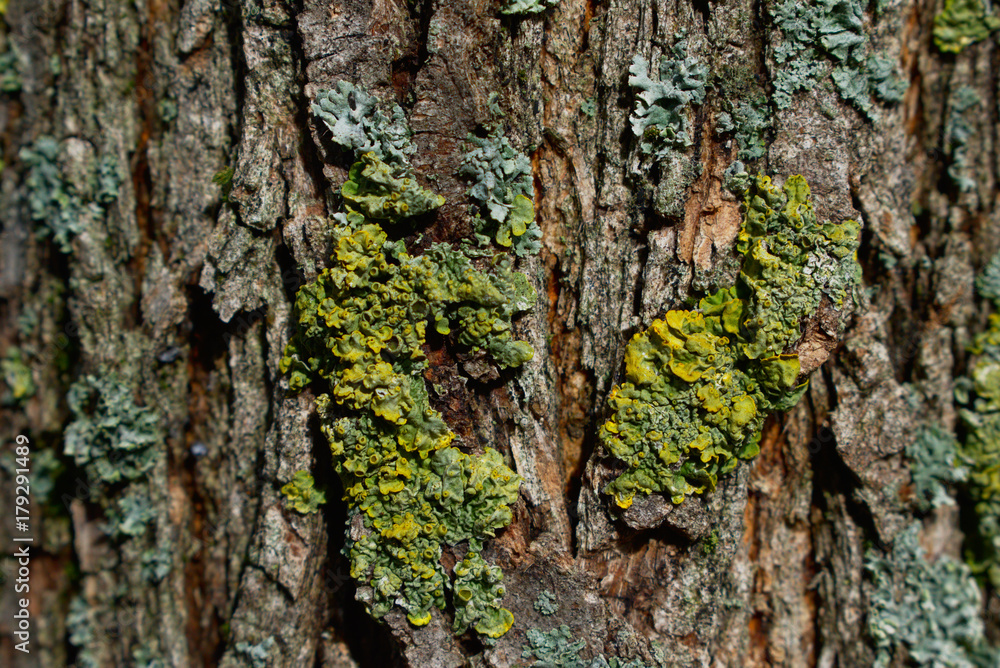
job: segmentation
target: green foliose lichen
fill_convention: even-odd
[[[73,458],[77,465],[85,467],[94,480],[109,483],[134,480],[145,475],[157,461],[161,451],[156,446],[163,442],[159,416],[153,409],[136,405],[131,387],[112,375],[93,376],[89,375],[81,378],[71,386],[67,398],[73,419],[64,431],[64,453]]]
[[[770,118],[759,109],[765,108],[763,101],[757,100],[755,104],[743,101],[730,105],[730,112],[721,112],[718,116],[716,122],[716,131],[720,133],[732,132],[739,147],[738,158],[742,160],[753,160],[761,158],[766,154],[766,133],[771,125]]]
[[[955,436],[938,425],[929,425],[920,429],[915,438],[906,445],[906,455],[911,461],[910,469],[913,482],[915,503],[917,508],[925,512],[933,508],[952,503],[953,500],[948,491],[949,486],[964,481],[968,473],[966,468],[960,465],[958,446]]]
[[[884,556],[874,551],[867,553],[866,566],[874,584],[868,612],[868,631],[876,646],[876,668],[902,664],[893,663],[894,657],[908,656],[913,665],[928,666],[961,666],[971,668],[994,668],[1000,657],[987,643],[980,614],[982,595],[968,567],[946,556],[942,556],[930,563],[918,541],[920,525],[915,523],[897,535],[891,553]]]
[[[287,506],[292,509],[302,514],[313,514],[318,512],[320,506],[326,503],[325,491],[315,488],[315,482],[312,475],[306,471],[301,470],[295,472],[291,481],[282,487],[280,491],[285,497]]]
[[[237,653],[241,654],[249,663],[252,668],[266,668],[271,665],[271,655],[276,643],[273,637],[269,636],[260,642],[256,643],[244,642],[237,642],[234,647]]]
[[[459,175],[474,182],[467,194],[480,205],[473,222],[477,234],[491,238],[502,247],[512,248],[518,256],[536,254],[540,249],[541,231],[534,219],[533,188],[531,163],[527,156],[514,148],[497,127],[489,136],[482,138],[470,135],[467,140],[473,148],[465,154]]]
[[[539,594],[533,604],[534,609],[544,616],[550,616],[558,612],[559,608],[555,595],[550,590],[542,590]]]
[[[719,477],[736,467],[739,459],[750,459],[758,453],[759,432],[767,413],[792,407],[806,387],[799,383],[799,359],[791,350],[801,336],[801,323],[817,311],[822,298],[829,299],[836,308],[843,309],[861,277],[856,255],[860,228],[854,221],[820,224],[811,209],[808,186],[801,176],[792,176],[779,191],[766,176],[758,176],[744,197],[744,220],[736,245],[744,260],[737,284],[702,299],[695,310],[673,310],[633,337],[625,352],[626,382],[613,388],[608,400],[612,413],[598,433],[606,451],[624,462],[628,469],[604,488],[625,509],[632,504],[635,494],[667,493],[676,504],[688,495],[713,490]]]
[[[933,30],[934,41],[939,50],[946,53],[959,53],[970,45],[985,39],[993,32],[1000,29],[1000,19],[992,14],[982,0],[945,0],[945,5],[942,11],[935,16]]]
[[[19,154],[20,161],[28,168],[25,180],[29,210],[32,219],[41,224],[38,235],[45,237],[50,236],[63,253],[71,253],[70,240],[83,230],[88,220],[98,219],[103,216],[105,208],[117,199],[120,180],[116,162],[112,156],[106,155],[92,165],[87,165],[88,173],[78,187],[65,179],[60,159],[63,149],[53,137],[41,136],[29,147],[22,148]]]
[[[968,143],[976,137],[976,131],[973,118],[979,116],[981,99],[977,91],[973,87],[962,85],[948,97],[948,110],[944,132],[945,150],[949,157],[948,174],[960,191],[969,192],[976,188],[978,176],[968,162]]]
[[[17,49],[11,45],[9,49],[0,54],[0,92],[7,93],[15,93],[21,90],[22,82],[19,53]]]
[[[407,201],[416,185],[405,173],[393,173],[371,152],[354,165],[342,192],[348,211],[334,216],[332,265],[298,291],[296,302],[298,326],[280,365],[294,391],[312,383],[321,391],[316,401],[322,430],[328,440],[350,509],[347,548],[353,577],[365,584],[358,592],[375,618],[383,617],[395,604],[405,608],[411,624],[428,624],[433,607],[444,608],[451,590],[456,632],[471,628],[492,638],[505,634],[514,619],[503,606],[502,571],[482,558],[483,540],[510,522],[520,480],[489,447],[481,455],[467,454],[449,445],[456,436],[431,404],[422,374],[429,367],[424,349],[429,328],[471,352],[489,356],[499,367],[520,367],[533,356],[531,346],[512,337],[512,319],[531,305],[536,296],[523,274],[513,272],[509,259],[435,242],[419,255],[410,255],[402,241],[390,241],[381,226],[438,207],[444,199],[425,191]],[[441,562],[446,544],[464,555],[449,573]]]
[[[8,390],[0,398],[5,405],[20,403],[34,395],[36,391],[31,369],[27,364],[22,351],[17,347],[11,346],[0,362],[0,373]]]
[[[569,627],[565,625],[547,631],[533,628],[527,630],[526,635],[528,643],[522,647],[522,658],[534,660],[529,665],[533,668],[646,668],[646,664],[638,659],[624,660],[614,657],[609,658],[601,653],[589,660],[582,659],[579,654],[588,646],[585,640],[572,641],[573,635]]]

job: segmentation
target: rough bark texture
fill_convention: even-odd
[[[807,177],[820,219],[862,218],[865,291],[840,345],[817,334],[810,355],[811,387],[797,407],[768,421],[759,458],[724,479],[714,493],[675,506],[657,497],[620,514],[600,491],[615,471],[595,437],[629,337],[659,314],[732,279],[740,208],[721,181],[738,148],[714,123],[737,80],[766,93],[775,67],[768,5],[747,0],[565,0],[541,16],[505,17],[494,0],[246,0],[10,0],[0,28],[0,50],[15,54],[21,86],[0,96],[3,179],[0,191],[0,357],[16,346],[30,370],[35,393],[0,407],[0,443],[26,433],[35,447],[35,475],[56,478],[53,493],[34,503],[33,652],[15,653],[11,635],[0,636],[3,665],[341,666],[521,666],[527,629],[566,626],[588,645],[580,655],[661,660],[672,666],[864,666],[874,659],[865,624],[865,548],[885,548],[912,516],[903,448],[921,423],[955,424],[952,383],[966,369],[966,343],[984,324],[972,276],[1000,245],[996,182],[997,48],[992,39],[946,57],[933,47],[930,22],[942,4],[931,0],[891,0],[879,17],[865,16],[871,43],[897,63],[911,84],[903,100],[871,122],[840,98],[830,82],[796,95],[789,109],[774,110],[762,171]],[[419,629],[394,612],[381,625],[366,616],[340,551],[345,511],[309,392],[291,395],[276,366],[290,331],[295,290],[323,267],[330,252],[324,218],[336,210],[346,167],[307,105],[315,93],[345,79],[404,106],[416,136],[415,166],[448,201],[424,232],[426,241],[468,237],[466,184],[456,176],[466,136],[490,120],[489,95],[497,93],[507,137],[531,156],[543,252],[518,263],[540,294],[535,309],[517,323],[536,356],[504,384],[471,381],[468,361],[445,349],[434,351],[430,380],[444,388],[437,404],[464,447],[498,449],[525,480],[513,522],[486,550],[504,569],[514,628],[491,647],[470,636],[455,638],[444,613]],[[102,485],[62,454],[69,385],[85,374],[116,378],[162,417],[163,437],[148,475],[132,482]],[[626,75],[636,53],[654,61],[684,32],[718,78],[691,117],[694,139],[681,170],[651,170],[628,126],[635,99]],[[18,155],[45,135],[59,142],[58,168],[83,199],[78,228],[63,251],[30,211],[29,168]],[[962,85],[979,92],[964,160],[975,187],[961,191],[947,179],[949,121]],[[288,511],[278,490],[304,468],[331,490],[322,515]],[[106,516],[126,492],[146,498],[153,515],[140,535],[111,535]],[[953,512],[928,519],[937,552],[958,553],[961,539]],[[104,160],[121,180],[113,200],[97,200],[92,182]],[[10,632],[14,596],[6,584],[0,602],[0,635]],[[5,578],[15,573],[8,522],[0,528]],[[554,593],[559,611],[543,617],[533,605],[544,589]],[[0,467],[2,508],[11,508],[11,473]],[[38,462],[47,450],[62,463],[43,473]],[[231,166],[232,185],[221,189],[212,177]],[[252,647],[268,648],[266,663],[254,663]]]

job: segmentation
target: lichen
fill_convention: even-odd
[[[543,12],[558,5],[559,0],[508,0],[501,10],[502,13],[510,15],[525,14],[535,14]]]
[[[731,112],[721,112],[718,116],[716,122],[716,131],[720,133],[732,132],[739,147],[738,158],[742,160],[753,160],[761,158],[766,154],[766,146],[765,135],[771,124],[770,118],[759,109],[764,108],[763,101],[758,100],[754,105],[744,100],[730,106]]]
[[[510,258],[434,242],[419,255],[410,255],[403,241],[390,241],[382,227],[439,206],[444,200],[424,190],[418,198],[423,204],[401,207],[407,188],[416,188],[411,172],[387,170],[374,152],[361,153],[379,137],[353,147],[361,155],[342,191],[347,210],[331,220],[334,254],[329,268],[299,290],[296,299],[297,328],[279,365],[293,391],[312,383],[318,391],[317,408],[349,506],[347,551],[351,562],[351,575],[363,583],[358,595],[377,619],[399,604],[415,626],[429,623],[433,607],[444,609],[451,589],[456,632],[470,627],[494,639],[507,632],[514,619],[503,606],[502,571],[482,558],[483,541],[512,520],[510,505],[517,499],[520,480],[489,447],[481,454],[467,454],[450,445],[456,436],[431,404],[422,374],[428,366],[425,347],[429,328],[474,355],[489,356],[500,368],[519,367],[533,356],[531,346],[512,337],[512,319],[531,305],[536,296],[523,274],[512,272]],[[442,563],[445,546],[451,546],[458,560],[450,575]],[[357,109],[367,109],[363,92],[354,90]],[[378,111],[369,109],[353,120],[366,119]],[[361,178],[379,186],[363,185]]]
[[[873,98],[889,104],[899,103],[909,84],[898,75],[896,63],[885,55],[872,53],[864,22],[864,5],[858,0],[818,0],[814,2],[802,2],[798,0],[784,0],[773,6],[772,15],[782,34],[781,41],[774,47],[773,56],[778,67],[774,77],[774,93],[772,97],[778,110],[788,108],[795,93],[813,88],[829,74],[841,97],[855,106],[871,120],[878,118]]]
[[[906,445],[906,455],[911,461],[910,469],[914,488],[914,497],[917,508],[924,511],[954,502],[948,491],[948,487],[966,480],[967,469],[959,464],[958,447],[955,436],[938,425],[929,425],[920,429],[915,438]]]
[[[604,488],[623,509],[631,505],[636,494],[666,493],[678,504],[688,495],[713,490],[719,477],[736,467],[739,459],[750,459],[758,453],[759,432],[767,413],[792,407],[806,387],[798,381],[800,365],[793,348],[801,336],[801,323],[815,312],[824,298],[843,310],[861,277],[856,255],[860,227],[853,220],[838,224],[818,223],[809,202],[809,188],[802,176],[789,177],[779,192],[766,176],[758,176],[744,197],[744,221],[737,239],[737,249],[744,258],[737,284],[702,299],[695,310],[673,310],[633,337],[625,352],[625,382],[613,388],[608,399],[612,414],[598,432],[605,449],[628,468]]]
[[[522,647],[522,658],[535,660],[529,665],[533,668],[646,668],[646,664],[638,659],[624,660],[614,657],[608,658],[604,654],[600,654],[589,660],[582,659],[579,655],[588,646],[585,640],[572,641],[572,632],[568,626],[562,625],[549,631],[532,628],[526,631],[528,643]]]
[[[471,135],[466,140],[474,147],[465,154],[459,174],[473,183],[467,194],[480,205],[473,222],[477,234],[491,238],[502,247],[512,247],[518,256],[536,254],[540,249],[541,231],[534,219],[533,188],[531,163],[527,156],[514,148],[497,126],[485,139]]]
[[[542,590],[539,594],[533,604],[534,609],[544,616],[550,616],[558,612],[559,608],[555,595],[550,590]]]
[[[994,312],[989,317],[989,328],[975,338],[969,350],[978,357],[967,375],[956,380],[955,397],[961,408],[960,417],[966,433],[960,451],[962,461],[969,470],[967,489],[973,502],[976,516],[975,531],[969,538],[968,559],[976,572],[985,572],[994,587],[1000,587],[1000,313]],[[980,294],[991,299],[995,311],[1000,309],[1000,302],[996,290],[997,272],[1000,254],[991,261],[978,281]]]
[[[81,378],[71,386],[67,398],[73,419],[64,431],[64,453],[89,472],[93,480],[107,483],[134,480],[145,475],[156,462],[160,452],[155,446],[161,443],[162,435],[159,416],[152,408],[135,405],[133,389],[112,375],[95,376],[89,375]]]
[[[104,155],[97,163],[86,166],[88,172],[78,184],[80,188],[65,179],[60,159],[63,149],[53,137],[41,136],[29,147],[22,148],[19,154],[20,161],[28,168],[25,180],[29,210],[32,219],[40,224],[39,235],[43,237],[51,236],[62,253],[71,253],[70,239],[83,230],[88,220],[102,217],[105,208],[117,199],[120,180],[116,162],[112,156]]]
[[[941,12],[935,16],[933,30],[934,41],[939,50],[946,53],[959,53],[970,45],[985,39],[993,32],[1000,29],[1000,19],[989,12],[982,0],[945,0],[945,5]]]
[[[920,525],[915,523],[897,535],[890,554],[884,556],[875,551],[868,551],[865,567],[871,575],[874,585],[868,613],[868,629],[877,650],[875,667],[882,668],[892,665],[893,657],[903,650],[915,665],[938,666],[994,667],[1000,657],[987,645],[980,613],[982,595],[968,567],[946,556],[929,563],[918,540]]]
[[[639,90],[635,111],[630,118],[633,133],[640,141],[642,153],[654,155],[658,159],[668,157],[669,153],[692,145],[688,114],[691,104],[701,104],[705,96],[708,68],[696,58],[685,54],[686,42],[682,37],[673,47],[670,56],[661,56],[658,68],[658,79],[652,79],[649,74],[650,62],[641,56],[635,55],[629,70],[629,85]]]
[[[967,192],[974,190],[977,183],[977,177],[968,164],[968,142],[976,136],[976,129],[969,117],[971,111],[976,115],[981,102],[978,92],[972,87],[963,85],[948,97],[948,112],[944,131],[945,149],[950,159],[948,174],[960,191]]]
[[[301,470],[295,472],[291,481],[282,487],[280,491],[286,497],[286,505],[297,512],[303,514],[315,514],[326,501],[325,492],[315,487],[315,482],[312,475],[308,471]]]
[[[8,389],[0,398],[4,405],[21,403],[35,394],[36,390],[31,370],[27,364],[21,350],[17,347],[11,346],[0,362],[0,373]]]
[[[334,89],[320,90],[311,106],[312,113],[323,121],[331,133],[332,141],[357,155],[374,152],[375,157],[392,167],[396,176],[413,171],[408,159],[416,149],[411,143],[412,132],[401,107],[395,105],[386,113],[378,98],[346,81],[338,81]]]
[[[236,651],[247,659],[252,668],[267,668],[271,663],[271,652],[276,644],[274,638],[270,636],[262,641],[255,644],[247,642],[237,642],[234,647]]]
[[[7,93],[15,93],[21,90],[22,84],[22,79],[20,69],[20,61],[18,52],[12,44],[8,50],[0,54],[0,92]]]

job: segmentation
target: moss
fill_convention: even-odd
[[[625,352],[626,382],[612,389],[608,401],[612,414],[598,432],[606,451],[626,464],[627,469],[605,488],[619,506],[629,508],[636,494],[666,493],[678,504],[688,495],[713,490],[719,476],[735,468],[739,459],[750,459],[758,453],[759,433],[767,413],[792,407],[806,387],[798,382],[799,361],[792,349],[801,336],[801,323],[815,312],[824,296],[838,308],[843,308],[861,277],[855,254],[860,230],[854,221],[820,224],[811,210],[808,185],[801,176],[790,177],[779,192],[766,176],[758,176],[744,197],[744,219],[736,246],[745,259],[736,285],[701,299],[696,310],[673,310],[633,337]]]
[[[235,171],[232,167],[227,166],[213,175],[212,180],[219,188],[224,202],[228,202],[232,187],[232,183]]]
[[[470,135],[467,140],[473,147],[465,154],[459,175],[473,182],[468,194],[480,207],[473,221],[477,234],[491,238],[502,247],[511,248],[520,256],[537,253],[540,249],[541,231],[534,219],[532,170],[530,161],[525,154],[515,149],[497,127],[485,139]]]
[[[397,604],[406,610],[409,621],[417,626],[430,622],[433,607],[444,608],[451,589],[456,632],[471,628],[491,638],[505,634],[514,619],[503,606],[502,571],[482,558],[483,540],[510,522],[520,480],[489,447],[479,456],[450,447],[455,435],[431,404],[422,374],[429,367],[424,350],[429,326],[459,346],[491,358],[500,367],[519,367],[532,357],[531,346],[512,337],[512,319],[533,304],[536,295],[523,275],[512,271],[510,258],[435,242],[420,255],[409,255],[403,241],[390,242],[381,224],[396,224],[407,217],[438,207],[444,199],[417,187],[411,172],[386,165],[375,152],[361,154],[342,191],[347,210],[331,220],[334,251],[330,267],[300,289],[295,300],[298,326],[280,365],[294,391],[312,383],[320,393],[316,401],[322,430],[328,440],[350,509],[347,549],[352,576],[368,586],[358,589],[372,616],[380,618]],[[377,107],[368,108],[364,94],[354,89],[356,114],[336,118],[356,121],[378,116]],[[449,574],[442,562],[445,545],[467,550]]]
[[[302,514],[315,514],[326,501],[325,492],[316,488],[313,476],[306,471],[301,470],[295,472],[291,481],[282,487],[280,491],[285,497],[287,506]]]
[[[959,53],[970,45],[985,39],[993,32],[1000,28],[1000,18],[988,12],[982,0],[945,0],[945,6],[941,12],[935,16],[933,31],[934,41],[939,50],[946,53]]]
[[[1000,656],[987,645],[980,613],[982,595],[968,568],[945,555],[932,562],[927,561],[918,540],[920,525],[915,523],[896,536],[891,554],[883,556],[871,550],[867,555],[866,567],[874,583],[868,614],[868,629],[877,650],[875,666],[881,668],[893,665],[894,656],[908,656],[914,665],[986,667],[996,666]]]

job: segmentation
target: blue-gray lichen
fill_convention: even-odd
[[[885,56],[871,53],[864,23],[864,7],[860,0],[818,0],[811,2],[784,0],[774,5],[772,12],[776,25],[781,29],[782,37],[772,54],[778,67],[773,80],[774,90],[773,99],[778,110],[788,108],[795,93],[802,90],[810,90],[829,73],[842,98],[854,105],[873,121],[877,114],[872,98],[892,104],[901,100],[909,84],[898,76],[896,64]]]
[[[800,365],[793,346],[801,339],[801,324],[818,310],[822,299],[828,299],[837,310],[846,308],[861,277],[856,257],[860,230],[856,222],[848,220],[840,224],[820,223],[813,212],[808,187],[802,176],[789,177],[781,190],[773,187],[768,177],[759,175],[744,197],[744,221],[737,239],[737,250],[745,257],[737,284],[700,300],[697,310],[673,310],[633,337],[625,352],[626,382],[613,388],[607,400],[613,412],[598,433],[607,452],[626,463],[627,469],[604,488],[621,508],[630,507],[636,494],[667,493],[674,503],[714,488],[719,476],[735,468],[739,459],[749,459],[757,455],[760,430],[767,413],[790,408],[806,389],[798,380]]]
[[[891,554],[884,556],[874,551],[867,553],[866,565],[874,584],[868,615],[868,629],[877,649],[876,668],[883,668],[891,665],[894,656],[905,655],[918,666],[955,666],[994,668],[1000,658],[986,643],[980,612],[982,595],[968,567],[944,555],[931,563],[925,557],[925,552],[918,542],[919,524],[915,523],[896,536]]]
[[[255,645],[248,642],[239,642],[235,644],[235,651],[245,657],[253,668],[267,668],[271,663],[271,653],[276,644],[274,638],[270,636]]]
[[[11,46],[8,50],[0,54],[0,92],[9,93],[15,93],[21,90],[22,84],[22,80],[20,70],[20,60],[18,56],[18,52],[15,47]]]
[[[585,640],[572,641],[572,632],[568,626],[562,625],[549,631],[531,628],[526,631],[528,643],[522,647],[522,658],[534,660],[529,665],[533,668],[646,668],[646,664],[638,659],[624,660],[614,657],[609,658],[600,654],[589,660],[582,659],[579,655],[588,646]]]
[[[533,188],[531,163],[527,156],[514,148],[498,127],[488,136],[481,138],[470,135],[467,140],[474,147],[465,154],[459,174],[473,183],[467,194],[480,205],[473,222],[477,234],[491,238],[504,247],[512,247],[518,256],[537,253],[540,249],[541,232],[534,219]]]
[[[945,150],[949,157],[948,175],[962,192],[967,192],[975,189],[978,177],[972,173],[967,157],[969,140],[975,136],[975,128],[968,118],[970,110],[974,115],[979,112],[980,98],[976,90],[969,86],[960,86],[948,99],[948,113],[944,131]]]
[[[906,447],[906,455],[911,461],[910,469],[914,487],[914,495],[918,509],[926,511],[934,507],[954,503],[948,491],[948,487],[965,480],[968,471],[958,463],[958,445],[953,435],[938,425],[930,425],[922,428],[914,439]]]
[[[142,477],[153,467],[160,452],[157,446],[162,439],[159,416],[153,409],[136,405],[132,388],[111,375],[95,376],[89,375],[83,377],[71,386],[67,397],[73,419],[64,431],[64,452],[92,475],[93,479],[107,483],[132,480]]]
[[[65,253],[71,252],[70,240],[82,230],[87,220],[102,217],[104,208],[117,199],[120,180],[117,164],[113,157],[105,155],[94,165],[88,165],[88,173],[82,181],[83,193],[65,179],[60,161],[63,149],[53,137],[41,136],[29,147],[22,148],[19,154],[20,160],[28,169],[25,181],[29,209],[32,219],[40,223],[39,232],[41,236],[51,236],[61,251]]]
[[[702,103],[705,95],[708,68],[696,58],[685,54],[686,41],[682,39],[672,48],[672,57],[664,55],[660,58],[656,80],[651,78],[649,72],[650,62],[636,54],[629,70],[629,85],[639,90],[635,111],[630,120],[633,134],[640,139],[640,147],[643,153],[656,155],[657,159],[667,157],[670,152],[690,146],[692,142],[688,116],[690,105]]]
[[[559,608],[555,595],[548,590],[541,591],[533,604],[534,609],[544,616],[550,616],[556,613]]]
[[[535,14],[543,12],[558,5],[559,0],[508,0],[500,11],[505,14],[513,15],[524,14]]]
[[[358,155],[372,153],[380,160],[393,168],[396,175],[402,172],[412,172],[408,158],[416,150],[410,141],[412,133],[402,108],[395,104],[387,113],[376,97],[346,81],[338,81],[334,89],[319,91],[311,107],[312,112],[322,120],[330,131],[333,142]]]
[[[739,147],[738,158],[742,160],[753,160],[761,158],[766,154],[766,146],[765,135],[771,124],[770,118],[759,109],[765,106],[760,100],[757,104],[752,104],[746,101],[740,101],[730,106],[731,112],[721,112],[718,116],[716,122],[716,131],[720,133],[732,132]]]

